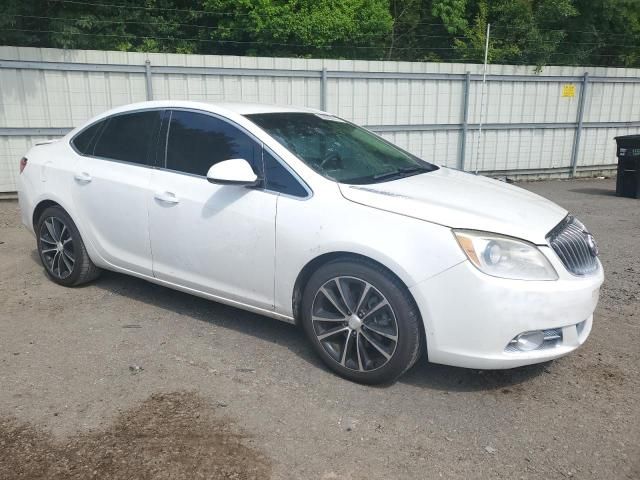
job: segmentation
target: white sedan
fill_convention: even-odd
[[[517,187],[428,163],[360,127],[329,114],[308,109],[254,105],[220,105],[175,101],[132,104],[101,114],[60,139],[34,146],[20,162],[19,197],[23,222],[35,235],[39,254],[49,278],[63,286],[75,286],[95,279],[102,268],[116,271],[281,320],[302,325],[314,349],[332,370],[351,380],[366,383],[390,382],[411,367],[423,352],[431,362],[481,369],[502,369],[551,360],[577,349],[588,337],[604,274],[594,239],[577,219],[555,204]]]

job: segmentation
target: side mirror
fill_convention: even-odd
[[[257,184],[258,178],[249,163],[244,159],[230,159],[215,164],[207,171],[207,180],[211,183],[217,184],[253,186]]]

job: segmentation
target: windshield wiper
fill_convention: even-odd
[[[401,167],[397,169],[392,171],[378,174],[371,177],[375,180],[384,180],[394,178],[400,178],[407,175],[431,171],[431,169],[425,167],[419,166],[415,166],[413,167]]]

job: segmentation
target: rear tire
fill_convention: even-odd
[[[330,369],[345,378],[359,383],[376,384],[392,382],[413,366],[420,354],[422,339],[421,319],[417,307],[405,286],[384,268],[373,262],[365,260],[338,259],[322,266],[312,274],[304,290],[301,306],[301,323],[314,349]]]
[[[40,216],[36,226],[37,246],[39,255],[46,272],[50,279],[59,284],[68,287],[81,285],[97,278],[101,272],[90,259],[77,227],[65,210],[59,206],[52,206],[45,209]]]

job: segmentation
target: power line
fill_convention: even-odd
[[[155,11],[176,12],[192,14],[227,16],[251,16],[253,12],[249,13],[245,12],[231,12],[208,10],[203,10],[183,9],[163,7],[150,7],[146,6],[122,4],[89,2],[76,0],[58,0],[62,3],[80,5],[93,7],[114,8],[122,8],[149,11]],[[580,33],[596,35],[622,36],[627,37],[626,33],[599,32],[595,30],[550,29],[544,29],[536,28],[537,32],[575,33]],[[412,26],[429,26],[447,28],[444,23],[415,22]],[[514,31],[523,31],[521,27],[504,25],[495,25],[495,28]]]
[[[92,23],[107,24],[115,24],[155,26],[179,26],[206,29],[212,31],[246,31],[246,29],[239,27],[218,27],[202,25],[193,25],[188,23],[166,22],[151,22],[127,20],[112,20],[92,19]],[[626,44],[615,44],[596,42],[580,42],[568,41],[563,39],[555,42],[550,40],[536,40],[535,43],[547,44],[561,46],[599,46],[603,48],[615,47],[628,48],[638,48],[640,45]],[[15,15],[13,17],[40,19],[64,22],[81,22],[88,19],[65,17],[37,16],[36,15]],[[468,37],[460,36],[436,35],[422,34],[424,35],[413,35],[414,38],[442,38],[454,40],[469,40]],[[388,35],[388,32],[379,33],[365,32],[357,36],[357,38],[370,37],[380,37],[381,39]],[[439,47],[406,47],[409,48],[416,48],[422,50],[445,50],[445,48]],[[493,35],[492,41],[513,41],[513,39]],[[269,29],[261,29],[260,33],[270,32],[274,33],[276,31]]]
[[[248,13],[244,13],[226,12],[203,10],[180,9],[163,7],[150,7],[135,5],[85,2],[76,0],[60,0],[61,3],[73,4],[96,7],[113,8],[120,8],[153,11],[160,11],[177,12],[193,14],[215,15],[226,16],[248,16],[252,14]]]
[[[246,45],[261,45],[291,47],[301,47],[319,50],[351,49],[358,50],[380,50],[385,47],[382,46],[332,45],[317,45],[309,44],[254,41],[218,40],[214,39],[194,38],[164,37],[128,34],[119,34],[76,32],[49,30],[17,29],[4,29],[7,31],[15,31],[35,33],[50,33],[64,35],[71,35],[101,37],[112,37],[121,38],[126,37],[139,40],[159,40],[186,41],[219,44]],[[403,50],[420,51],[458,51],[457,47],[395,47],[394,50],[405,51]],[[527,50],[522,53],[546,53],[551,56],[568,56],[575,57],[575,53],[549,52],[538,50]],[[606,58],[619,58],[619,55],[605,54],[590,54],[589,57]],[[459,60],[474,61],[473,57]],[[445,59],[448,61],[454,60],[452,59]]]
[[[252,41],[224,40],[200,38],[163,37],[147,35],[137,35],[129,33],[116,34],[102,33],[78,32],[50,30],[20,29],[12,28],[4,31],[28,32],[33,33],[47,33],[65,35],[112,37],[120,38],[127,37],[135,39],[140,39],[182,41],[187,41],[209,43],[222,43],[246,45],[262,45],[292,47],[303,47],[315,49],[344,49],[344,48],[361,50],[366,49],[370,50],[385,49],[385,46],[336,45],[317,45],[306,43],[290,43],[262,41]],[[414,50],[457,50],[453,47],[444,47],[440,48],[424,47],[415,48],[413,47],[397,47],[398,51],[407,49]]]
[[[231,30],[236,30],[246,32],[246,28],[240,27],[197,25],[199,24],[182,23],[170,21],[160,22],[156,22],[129,20],[114,20],[92,19],[90,22],[106,24],[127,24],[153,26],[178,26],[226,31]],[[81,22],[89,20],[84,18],[60,17],[15,14],[14,17],[50,20],[65,22]],[[388,35],[388,32],[374,33],[376,32],[366,32],[358,34],[358,38],[370,36],[375,37],[383,37]],[[442,38],[465,38],[463,37],[452,37],[445,35],[424,35],[422,36],[433,38],[439,37]],[[260,32],[276,32],[271,29],[261,29]]]

